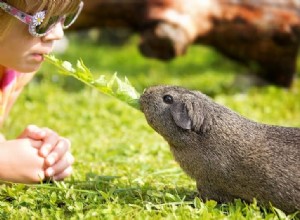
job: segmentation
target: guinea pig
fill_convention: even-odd
[[[187,174],[196,180],[199,196],[203,199],[211,199],[221,202],[230,202],[239,197],[248,202],[252,202],[255,197],[259,203],[267,206],[270,204],[288,213],[294,212],[300,209],[300,128],[285,127],[258,123],[245,118],[233,111],[215,102],[210,98],[198,91],[192,91],[181,87],[171,86],[154,86],[145,90],[140,99],[140,105],[149,125],[167,141],[175,159]]]

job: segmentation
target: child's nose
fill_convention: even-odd
[[[63,26],[62,22],[59,22],[54,26],[52,28],[43,38],[44,41],[50,41],[59,40],[63,38],[64,34]]]

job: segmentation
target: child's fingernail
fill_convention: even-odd
[[[46,170],[46,174],[49,178],[50,177],[54,175],[54,171],[53,168],[49,168]]]
[[[47,161],[50,166],[54,164],[55,160],[56,159],[52,156],[51,156],[47,158]]]
[[[42,151],[41,152],[43,156],[46,156],[48,154],[48,150],[44,148],[40,150]]]
[[[44,131],[40,131],[39,134],[41,136],[45,136],[46,134],[46,132]]]
[[[50,144],[44,144],[46,145],[42,146],[41,153],[44,155],[42,156],[47,156],[49,152],[49,150],[51,146]]]

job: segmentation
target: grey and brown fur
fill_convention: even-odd
[[[191,91],[180,87],[168,86],[157,86],[148,88],[141,97],[140,102],[142,110],[150,126],[161,135],[162,135],[169,144],[174,157],[186,173],[196,180],[199,193],[202,199],[213,199],[220,202],[232,201],[236,198],[240,198],[251,203],[255,197],[260,204],[268,205],[270,201],[275,206],[286,212],[290,213],[300,209],[300,128],[282,127],[256,123],[243,117],[231,110],[216,103],[205,95],[198,91]]]

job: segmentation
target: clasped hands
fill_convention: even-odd
[[[24,164],[30,165],[28,171],[29,173],[31,168],[33,173],[29,174],[29,180],[27,176],[26,178],[31,182],[37,182],[41,180],[49,179],[54,180],[61,180],[68,176],[72,174],[72,165],[74,162],[74,158],[70,152],[71,143],[68,139],[60,136],[54,131],[48,128],[41,128],[35,125],[28,125],[24,130],[17,140],[24,141],[30,144],[32,148],[28,149],[30,152],[24,153],[24,157],[29,157],[25,160],[31,160]],[[31,151],[32,155],[28,155]],[[22,156],[21,152],[18,156]]]

